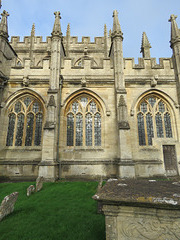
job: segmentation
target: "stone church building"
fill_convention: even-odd
[[[108,32],[105,24],[103,37],[96,37],[92,43],[89,37],[83,37],[79,43],[77,36],[71,36],[69,24],[65,36],[61,33],[60,12],[55,12],[55,20],[51,35],[44,42],[40,36],[35,36],[35,28],[33,24],[30,36],[26,36],[22,42],[19,37],[13,36],[9,41],[7,19],[9,14],[5,11],[1,11],[0,32],[0,178],[28,180],[34,180],[38,176],[42,176],[48,181],[53,181],[62,178],[92,179],[116,177],[125,178],[160,176],[170,176],[179,175],[180,168],[180,33],[176,21],[176,16],[171,15],[170,19],[171,27],[171,37],[170,42],[173,54],[171,58],[160,58],[158,63],[150,55],[151,46],[145,33],[143,33],[141,49],[142,57],[136,65],[133,58],[123,58],[123,34],[119,23],[117,10],[113,14],[113,24],[112,31]]]

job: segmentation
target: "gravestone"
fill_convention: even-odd
[[[27,189],[27,196],[29,196],[33,193],[35,192],[35,188],[34,185],[30,185]]]
[[[180,182],[148,180],[140,180],[130,179],[122,180],[112,179],[111,181],[107,181],[106,185],[92,197],[103,205],[102,211],[105,216],[106,232],[106,240],[180,240]]]
[[[6,216],[13,212],[14,210],[14,206],[17,200],[19,193],[17,192],[15,192],[5,197],[1,204],[0,209],[0,221]]]
[[[36,180],[36,192],[40,191],[42,189],[43,185],[44,178],[41,176],[39,176]]]
[[[102,208],[103,206],[101,201],[97,201],[97,212],[98,214],[102,214],[103,213]],[[99,193],[103,186],[103,179],[101,178],[98,184],[97,191],[97,193]]]

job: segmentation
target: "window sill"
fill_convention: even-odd
[[[20,150],[20,151],[24,150],[22,151],[41,151],[42,149],[42,147],[40,146],[5,146],[4,150],[9,150],[16,151]]]
[[[81,152],[85,151],[89,152],[90,151],[103,151],[105,150],[101,147],[83,147],[81,146],[79,147],[75,146],[77,147],[71,146],[73,147],[68,147],[62,151],[68,152],[69,150],[69,152],[74,151],[83,151]]]

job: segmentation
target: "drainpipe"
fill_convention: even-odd
[[[59,155],[59,146],[60,140],[59,142],[60,130],[60,119],[61,107],[61,103],[62,91],[63,79],[62,75],[60,75],[59,88],[59,102],[58,117],[58,131],[57,135],[58,133],[57,138],[57,161],[59,164],[59,174],[58,179],[62,178],[61,177],[61,163]]]

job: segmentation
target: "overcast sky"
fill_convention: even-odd
[[[82,36],[90,36],[93,42],[94,36],[103,36],[104,23],[106,23],[108,30],[112,27],[113,20],[112,15],[114,8],[119,12],[119,20],[124,36],[123,47],[124,57],[133,57],[137,60],[141,55],[140,51],[142,35],[143,31],[145,31],[151,44],[151,56],[156,58],[163,57],[171,57],[172,53],[169,42],[170,38],[170,24],[168,20],[171,14],[178,15],[177,22],[180,29],[180,0],[83,0],[6,0],[2,0],[2,5],[1,12],[4,10],[8,11],[10,15],[8,19],[9,31],[9,36],[26,36],[30,35],[31,27],[33,23],[35,23],[36,31],[36,35],[45,37],[51,35],[54,19],[54,11],[61,11],[61,25],[64,36],[66,33],[67,24],[70,23],[71,31],[71,35],[78,36],[80,41]]]

